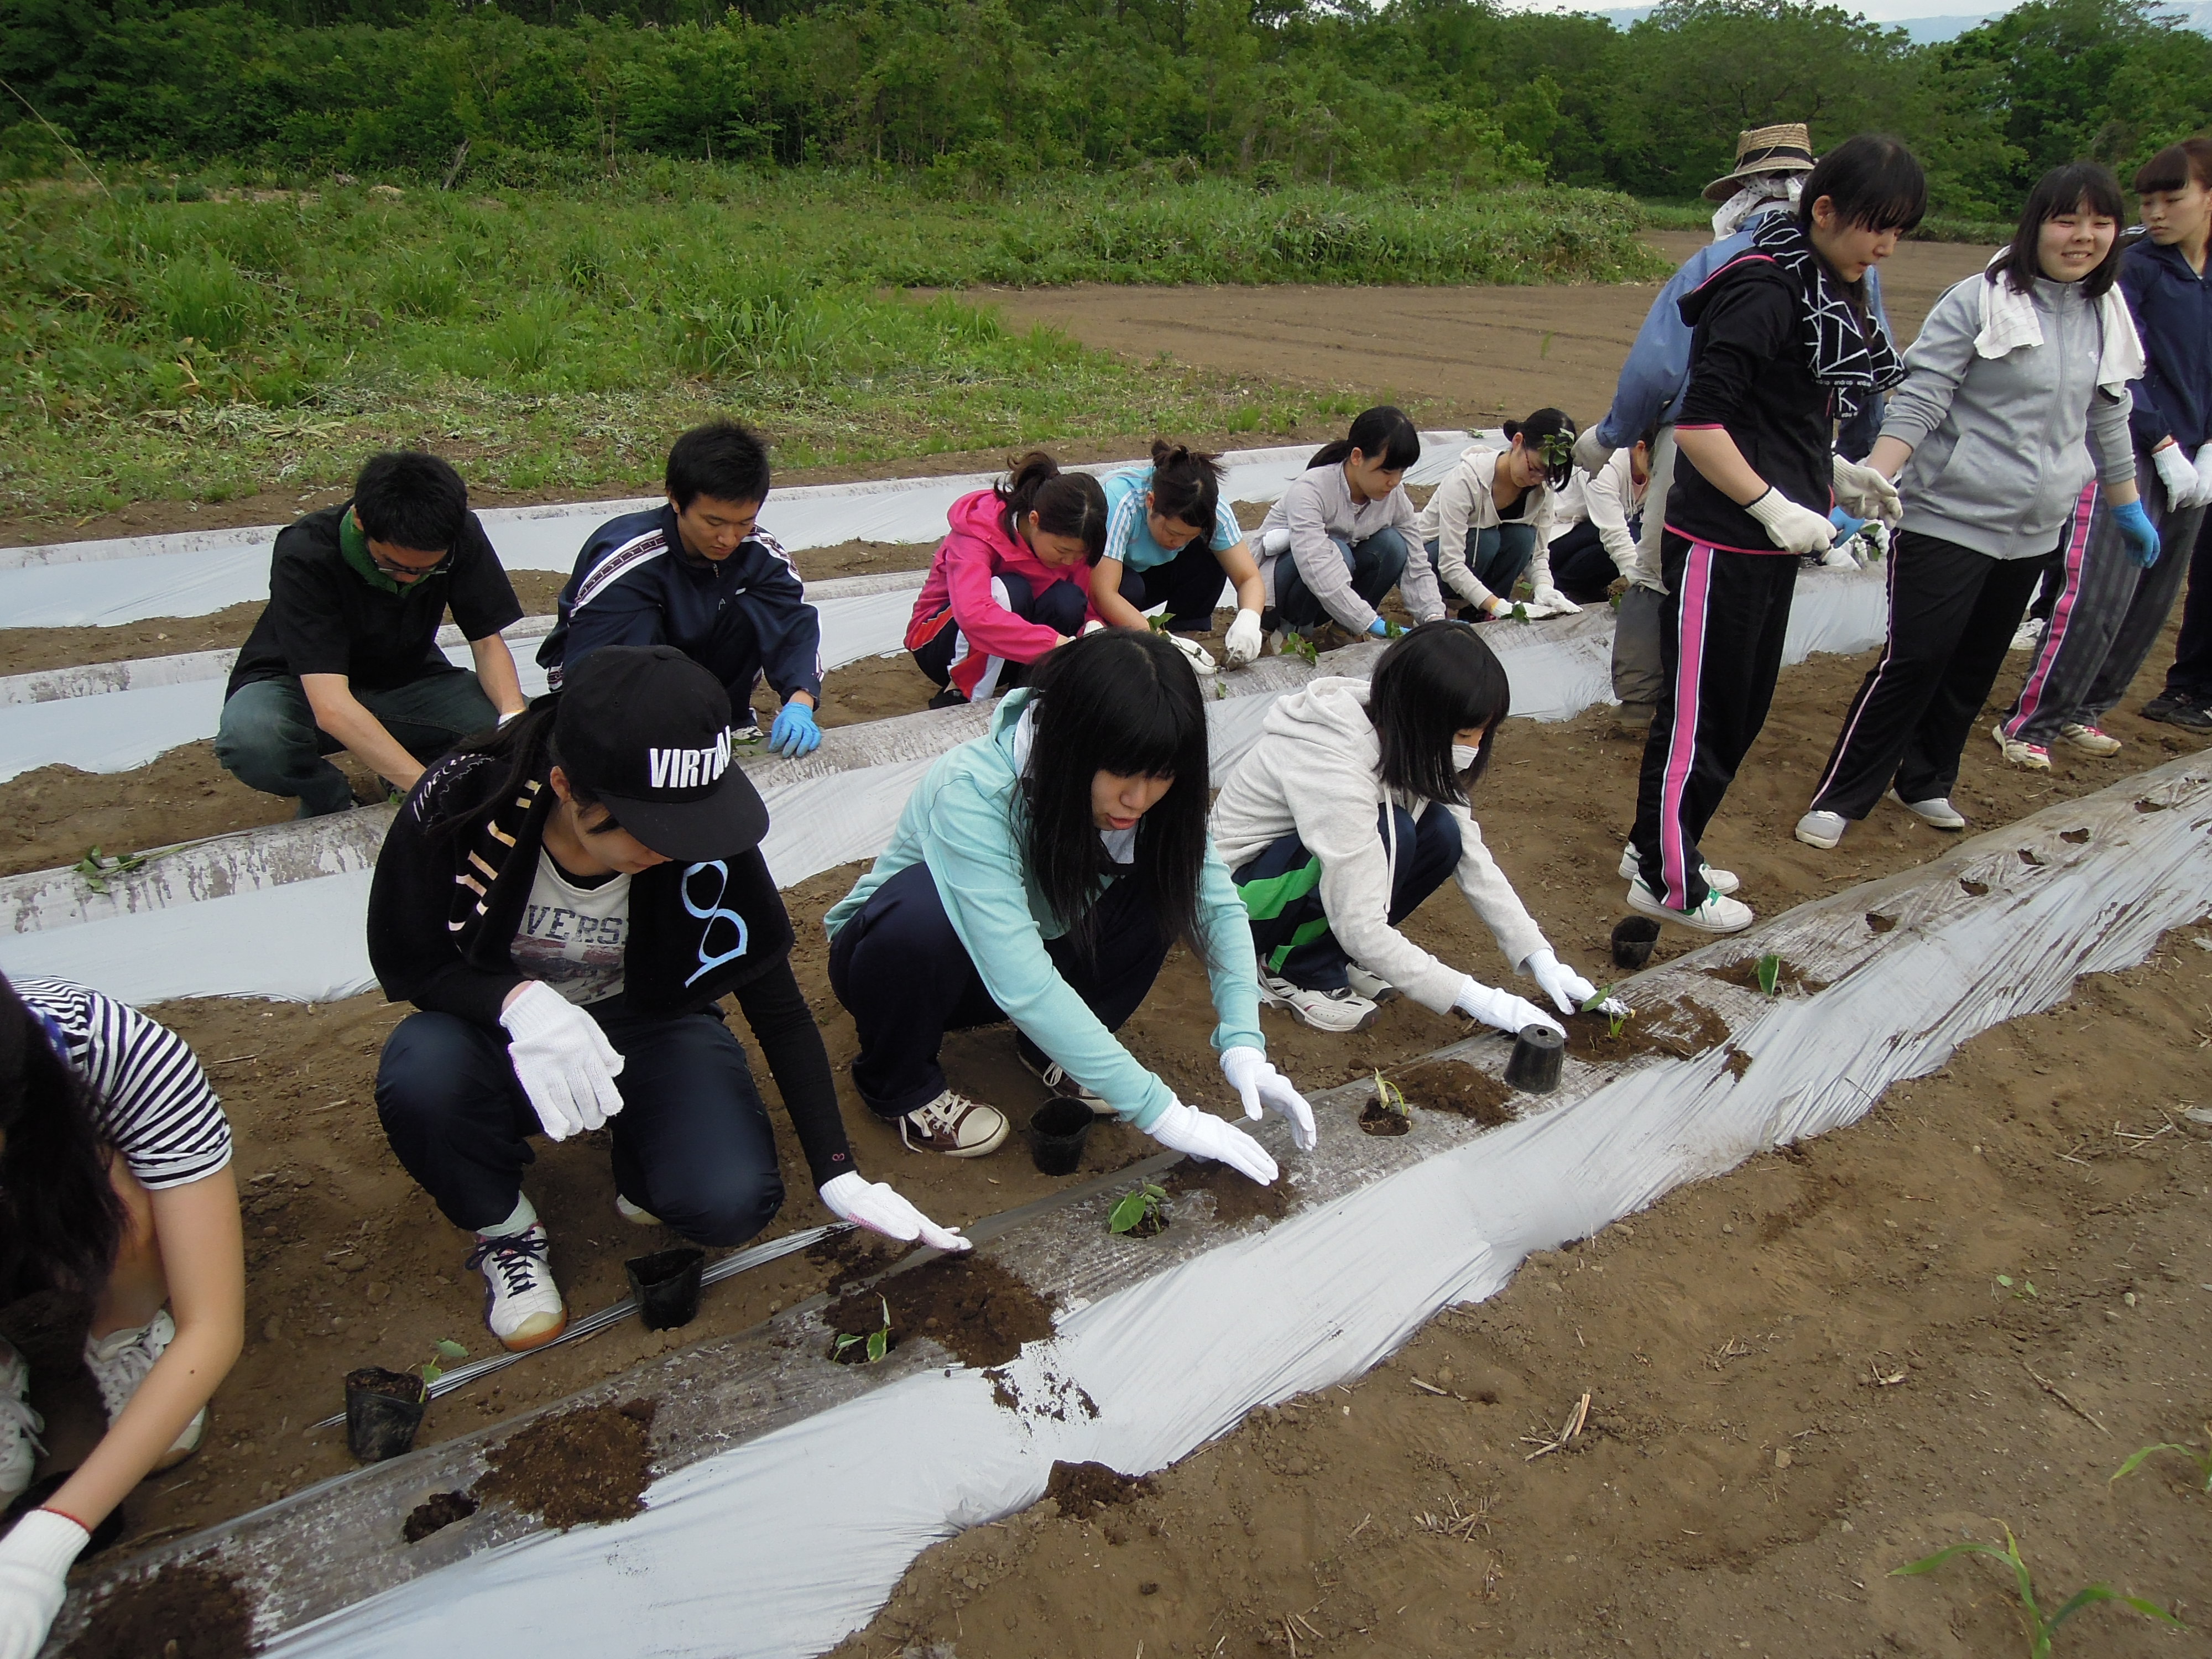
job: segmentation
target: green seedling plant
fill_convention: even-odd
[[[72,868],[94,893],[106,896],[109,891],[106,878],[134,872],[147,861],[144,854],[135,854],[104,859],[101,848],[95,844]]]
[[[1995,1282],[1998,1291],[2010,1291],[2014,1299],[2036,1299],[2039,1294],[2032,1281],[2023,1276],[2017,1283],[2012,1276],[2001,1273],[1995,1276]],[[1994,1298],[1997,1291],[1993,1291]]]
[[[1528,624],[1532,620],[1528,614],[1526,604],[1516,600],[1512,605],[1510,613],[1511,619],[1523,624]]]
[[[1304,634],[1292,633],[1286,635],[1285,648],[1288,653],[1297,656],[1310,665],[1317,665],[1319,652],[1313,641]]]
[[[1951,1545],[1918,1560],[1892,1570],[1890,1576],[1908,1577],[1927,1574],[1960,1553],[1979,1553],[2007,1564],[2012,1570],[2027,1631],[2029,1659],[2045,1659],[2051,1654],[2053,1637],[2059,1626],[2082,1608],[2100,1602],[2118,1602],[2177,1629],[2187,1628],[2166,1609],[2146,1599],[2123,1595],[2102,1583],[2090,1584],[2068,1598],[2054,1614],[2045,1617],[2037,1599],[2030,1570],[2020,1553],[2016,1539],[2007,1525],[2005,1547],[1976,1540]]]
[[[1603,1012],[1607,1015],[1610,1036],[1618,1038],[1632,1012],[1625,1003],[1614,1004],[1614,986],[1609,984],[1596,990],[1581,1004],[1580,1012]]]
[[[1777,996],[1782,966],[1782,958],[1777,953],[1766,953],[1759,958],[1756,966],[1757,981],[1762,993],[1771,998]]]
[[[1166,1196],[1165,1189],[1150,1181],[1143,1181],[1115,1203],[1109,1215],[1109,1231],[1117,1235],[1128,1235],[1140,1227],[1156,1230]]]
[[[434,1384],[445,1374],[447,1366],[439,1362],[443,1361],[449,1363],[466,1358],[468,1351],[463,1346],[449,1339],[440,1339],[435,1342],[433,1357],[418,1369],[426,1389]]]
[[[883,1323],[878,1329],[866,1334],[839,1334],[833,1348],[833,1356],[842,1358],[854,1345],[865,1343],[866,1364],[873,1364],[883,1360],[888,1352],[891,1318],[887,1299],[879,1293],[878,1299],[883,1310]]]
[[[1379,1069],[1374,1074],[1376,1101],[1384,1110],[1399,1118],[1410,1119],[1409,1105],[1401,1088],[1387,1079]]]
[[[2108,1480],[2108,1485],[2133,1473],[2154,1455],[2160,1452],[2171,1452],[2179,1455],[2191,1465],[2194,1477],[2202,1477],[2203,1492],[2212,1492],[2212,1449],[2200,1450],[2192,1443],[2157,1443],[2142,1447],[2130,1455]],[[2212,1420],[2205,1424],[2209,1446],[2212,1446]]]

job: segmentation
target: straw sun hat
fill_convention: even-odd
[[[1734,170],[1711,183],[1703,192],[1705,200],[1724,203],[1748,179],[1759,175],[1811,172],[1814,163],[1808,125],[1801,123],[1774,125],[1738,133]]]

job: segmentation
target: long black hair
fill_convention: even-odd
[[[1444,803],[1462,801],[1486,769],[1498,726],[1510,710],[1510,684],[1502,663],[1472,625],[1442,619],[1415,627],[1386,649],[1373,672],[1366,708],[1379,738],[1382,779],[1390,788],[1417,798]],[[1451,750],[1456,732],[1479,727],[1486,732],[1473,763],[1463,774],[1455,769]]]
[[[2118,233],[2126,222],[2125,204],[2118,179],[2107,167],[2095,162],[2075,162],[2048,171],[2030,191],[2007,251],[1986,269],[1986,280],[1994,284],[2002,276],[2016,293],[2029,294],[2042,271],[2039,257],[2040,230],[2045,223],[2059,216],[2083,211],[2113,220],[2115,236],[2102,261],[2080,281],[2084,298],[2100,298],[2116,282],[2124,247]]]
[[[1002,507],[1004,528],[1010,536],[1018,536],[1021,523],[1032,510],[1037,514],[1038,528],[1047,533],[1079,538],[1090,559],[1096,561],[1104,549],[1108,508],[1102,484],[1091,474],[1063,472],[1054,457],[1041,450],[1010,459],[1008,481],[994,488]]]
[[[1916,228],[1925,215],[1927,202],[1925,173],[1920,163],[1899,141],[1870,132],[1852,137],[1820,158],[1802,184],[1797,210],[1798,224],[1808,232],[1814,226],[1814,210],[1820,198],[1827,197],[1840,223],[1905,233]]]
[[[1203,699],[1188,662],[1171,643],[1158,635],[1111,628],[1083,636],[1046,654],[1032,674],[1035,731],[1024,787],[1028,811],[1027,859],[1037,890],[1082,953],[1091,951],[1091,924],[1099,882],[1113,870],[1092,816],[1092,783],[1097,772],[1173,779],[1173,784],[1138,823],[1133,875],[1148,891],[1163,936],[1186,939],[1201,956],[1208,954],[1196,926],[1199,888],[1207,844],[1208,740]]]
[[[424,802],[422,815],[426,831],[433,840],[447,840],[480,827],[532,784],[546,785],[552,768],[562,764],[553,735],[562,694],[550,693],[532,700],[523,713],[507,723],[466,738],[453,746],[447,758],[480,755],[507,765],[502,784],[472,811],[449,816],[440,815],[435,799]],[[601,805],[599,797],[563,766],[571,800],[583,811]],[[611,810],[596,821],[578,825],[586,834],[604,834],[622,827]],[[429,787],[436,788],[441,765],[434,764],[425,777]]]
[[[1209,535],[1214,527],[1224,473],[1217,455],[1157,438],[1152,447],[1152,507],[1160,516],[1193,527]]]
[[[90,1086],[53,1047],[44,1024],[5,979],[0,976],[0,1303],[48,1290],[95,1294],[109,1275],[128,1220],[107,1171],[112,1152],[99,1128],[98,1101]]]
[[[1343,463],[1356,450],[1370,461],[1382,458],[1389,471],[1402,471],[1417,463],[1422,452],[1418,429],[1410,417],[1395,406],[1371,407],[1355,417],[1346,438],[1326,445],[1308,461],[1308,470]]]
[[[1506,420],[1501,428],[1508,441],[1522,437],[1527,448],[1536,453],[1541,463],[1547,482],[1553,489],[1565,489],[1571,474],[1573,445],[1578,434],[1574,421],[1564,411],[1552,406],[1536,410],[1523,422]]]

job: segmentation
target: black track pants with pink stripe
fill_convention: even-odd
[[[1854,820],[1864,818],[1894,779],[1899,797],[1909,803],[1949,797],[1956,781],[1962,750],[2006,657],[2009,643],[2046,565],[2043,557],[2000,560],[1938,538],[1907,530],[1901,533],[1888,569],[1888,629],[1885,650],[1855,697],[1815,793],[1813,807]]]
[[[1766,717],[1780,666],[1799,561],[1794,554],[1745,554],[1691,542],[1670,530],[1662,538],[1662,571],[1668,591],[1661,619],[1662,687],[1644,753],[1632,842],[1646,884],[1671,908],[1695,910],[1707,897],[1698,845]]]

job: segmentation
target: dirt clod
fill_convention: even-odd
[[[1379,1136],[1398,1136],[1408,1133],[1413,1127],[1407,1115],[1393,1111],[1378,1100],[1370,1100],[1361,1112],[1358,1121],[1358,1126],[1364,1133]]]
[[[476,1498],[539,1515],[555,1529],[623,1519],[642,1511],[642,1492],[651,1479],[651,1428],[659,1401],[645,1398],[617,1405],[608,1403],[533,1421],[486,1455],[490,1471],[472,1489]]]
[[[1104,1464],[1094,1462],[1072,1463],[1056,1460],[1052,1468],[1045,1496],[1056,1501],[1062,1516],[1073,1519],[1088,1519],[1106,1507],[1127,1504],[1152,1493],[1153,1484],[1149,1477],[1125,1475]]]
[[[1215,1222],[1231,1227],[1264,1215],[1271,1220],[1281,1218],[1290,1209],[1291,1194],[1287,1175],[1279,1175],[1275,1182],[1263,1187],[1224,1163],[1189,1158],[1164,1177],[1161,1183],[1171,1196],[1204,1192],[1212,1194]]]
[[[1589,1063],[1620,1062],[1649,1052],[1686,1060],[1725,1042],[1731,1034],[1726,1022],[1711,1011],[1687,998],[1638,1004],[1617,1036],[1611,1031],[1608,1016],[1595,1011],[1565,1017],[1568,1054]]]
[[[473,1516],[480,1507],[478,1500],[469,1492],[454,1491],[434,1493],[409,1513],[403,1524],[403,1538],[411,1545],[449,1525]]]
[[[84,1631],[64,1650],[67,1659],[237,1659],[258,1650],[252,1634],[252,1612],[244,1589],[229,1576],[204,1565],[180,1563],[124,1584],[97,1604]]]
[[[834,1332],[864,1335],[882,1327],[883,1299],[890,1304],[892,1346],[911,1336],[925,1334],[952,1352],[963,1364],[981,1368],[1003,1364],[1017,1357],[1024,1343],[1048,1338],[1053,1333],[1052,1310],[1029,1285],[993,1260],[964,1255],[946,1257],[847,1294],[825,1310],[824,1322]]]
[[[1471,1066],[1455,1060],[1437,1060],[1398,1074],[1395,1079],[1413,1107],[1467,1117],[1488,1128],[1510,1121],[1514,1115],[1510,1105],[1515,1091],[1498,1079]]]

